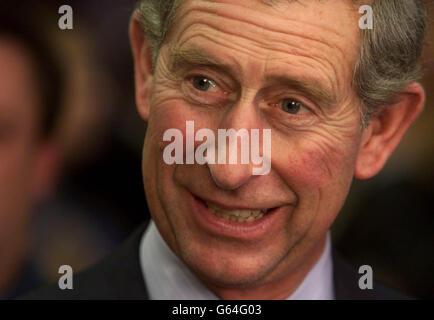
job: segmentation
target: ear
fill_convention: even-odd
[[[407,130],[423,109],[425,98],[424,90],[419,83],[413,83],[398,94],[399,103],[395,105],[385,107],[383,111],[377,115],[374,115],[369,125],[363,132],[357,160],[355,168],[355,177],[359,179],[368,179],[376,175],[382,169],[386,162],[401,140]]]
[[[138,112],[141,118],[146,122],[148,121],[150,108],[150,103],[152,94],[153,76],[152,57],[151,48],[148,42],[143,35],[142,28],[139,21],[137,12],[135,12],[131,19],[129,28],[130,38],[134,61],[135,81],[136,103]]]

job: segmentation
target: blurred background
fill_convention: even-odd
[[[136,0],[104,0],[46,1],[42,4],[23,0],[18,4],[0,4],[0,298],[13,298],[43,284],[57,281],[59,265],[68,264],[77,272],[94,263],[111,250],[148,217],[141,175],[141,150],[146,127],[135,111],[133,66],[128,37],[128,24]],[[355,266],[366,264],[373,266],[375,278],[418,298],[434,298],[434,212],[432,203],[434,190],[434,5],[430,2],[429,29],[423,60],[425,75],[423,82],[427,97],[425,111],[408,133],[382,172],[375,179],[354,182],[350,195],[332,230],[335,245],[345,258]],[[73,30],[58,29],[59,7],[67,3],[73,8]],[[43,105],[58,105],[49,110]],[[56,97],[46,93],[54,91],[58,92]]]

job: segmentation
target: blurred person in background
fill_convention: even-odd
[[[58,266],[66,264],[71,265],[76,273],[100,258],[131,232],[143,219],[144,198],[140,176],[140,143],[137,141],[137,151],[133,150],[134,127],[141,140],[144,133],[143,124],[138,129],[127,120],[136,116],[132,92],[132,82],[125,61],[131,61],[126,27],[123,31],[121,25],[127,25],[132,6],[124,2],[104,2],[104,11],[100,12],[100,1],[75,1],[72,5],[74,12],[74,30],[60,30],[56,24],[60,16],[57,12],[62,2],[52,1],[42,5],[30,1],[25,9],[44,22],[44,31],[52,44],[62,67],[65,80],[64,101],[55,132],[61,158],[62,167],[56,192],[39,210],[34,227],[34,258],[39,271],[49,282],[58,280]],[[124,45],[118,41],[123,34]],[[121,75],[128,74],[128,81]],[[116,46],[112,51],[107,48]]]
[[[27,98],[32,100],[36,111],[48,109],[51,113],[34,119],[11,104],[5,103],[1,106],[9,106],[14,112],[4,111],[10,121],[19,121],[19,117],[28,116],[30,120],[43,121],[40,135],[28,125],[28,138],[33,137],[35,154],[39,146],[49,146],[45,149],[52,158],[42,157],[41,162],[46,170],[37,177],[50,179],[49,191],[43,192],[43,187],[35,187],[44,194],[16,204],[26,206],[26,231],[14,233],[18,239],[21,233],[27,235],[20,245],[10,246],[10,252],[26,261],[25,266],[6,257],[0,261],[9,261],[11,274],[4,274],[1,278],[9,286],[9,294],[0,296],[13,297],[43,283],[57,280],[59,265],[71,264],[75,271],[79,271],[95,261],[121,240],[126,228],[131,224],[131,206],[135,201],[124,201],[120,210],[121,193],[131,198],[131,188],[109,183],[107,173],[118,167],[119,162],[125,162],[124,167],[133,168],[129,151],[111,137],[112,129],[117,128],[113,121],[116,117],[114,113],[115,99],[119,94],[107,67],[100,60],[100,51],[96,50],[95,35],[86,28],[86,18],[78,30],[64,31],[58,28],[58,9],[62,3],[55,1],[43,4],[24,0],[18,4],[1,4],[2,32],[9,39],[15,39],[25,53],[16,57],[17,64],[27,62],[28,72],[19,73],[10,66],[8,57],[14,56],[13,50],[2,50],[2,81],[8,84],[2,87],[3,96],[11,101]],[[3,218],[7,222],[0,221],[0,230],[19,217],[10,210],[4,210]],[[124,184],[133,185],[128,170],[120,171],[116,180],[126,179]],[[12,153],[4,148],[3,156],[12,164],[19,165]],[[140,184],[135,188],[141,196],[140,163],[138,155],[136,176]],[[14,85],[29,94],[24,97],[9,88]],[[20,181],[24,184],[32,184],[32,176],[27,175]],[[16,82],[11,81],[5,72],[16,75]],[[17,60],[19,56],[27,57],[29,61]],[[20,193],[11,189],[14,196],[19,197]],[[17,202],[10,197],[10,206]],[[41,95],[41,101],[35,100],[37,94]],[[126,42],[127,51],[129,56],[128,40]],[[81,17],[77,15],[76,20],[81,21]],[[1,250],[6,256],[7,250]]]
[[[53,152],[52,164],[48,166],[52,174],[50,190],[40,197],[21,203],[27,205],[27,220],[26,242],[9,250],[28,262],[30,272],[21,272],[22,266],[17,262],[9,275],[2,276],[2,281],[8,284],[9,292],[18,285],[17,292],[2,296],[12,297],[38,284],[57,280],[59,265],[70,264],[76,272],[93,263],[120,241],[143,219],[144,198],[140,173],[140,141],[144,133],[143,125],[137,120],[138,125],[131,124],[130,120],[136,116],[133,96],[129,94],[134,86],[130,76],[132,69],[127,28],[116,28],[118,36],[99,25],[127,25],[134,2],[109,2],[103,15],[99,12],[100,1],[74,1],[74,22],[77,27],[73,30],[61,30],[58,26],[58,9],[64,2],[54,0],[44,3],[24,0],[19,3],[1,3],[3,33],[22,37],[31,60],[28,64],[41,73],[61,73],[61,81],[50,79],[57,87],[40,87],[45,83],[30,71],[19,79],[35,86],[35,90],[46,90],[40,94],[60,95],[58,89],[62,87],[62,106],[57,108],[48,132],[41,137],[40,142],[48,142]],[[11,100],[17,99],[17,94],[4,85],[4,96]],[[117,54],[107,53],[104,48],[116,46]],[[136,135],[137,151],[133,150],[131,135]],[[17,217],[9,209],[10,214],[1,216],[7,219]],[[4,156],[12,160],[12,153],[4,151]],[[13,120],[24,112],[8,115]],[[23,274],[33,274],[18,283]],[[8,226],[0,220],[0,231]],[[38,57],[48,55],[45,61],[37,61]],[[31,183],[31,178],[27,177],[21,183]],[[9,78],[4,78],[8,85],[13,85]],[[124,46],[119,45],[119,38],[123,38]],[[11,67],[5,68],[1,72],[11,71]],[[55,67],[43,65],[48,61]],[[4,258],[12,265],[14,260]],[[2,60],[3,64],[8,65],[7,59]],[[131,72],[127,72],[129,63]],[[23,88],[31,93],[30,88]]]
[[[35,206],[43,200],[52,192],[57,176],[59,157],[53,133],[62,98],[62,76],[61,71],[51,53],[49,47],[35,30],[30,17],[26,17],[23,13],[6,7],[3,3],[0,7],[0,298],[12,298],[41,284],[42,280],[28,254],[31,246],[31,226]]]

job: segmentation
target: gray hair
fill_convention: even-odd
[[[374,29],[361,29],[361,39],[359,56],[354,68],[352,85],[359,97],[362,105],[362,125],[366,127],[372,115],[378,112],[385,106],[393,105],[397,103],[396,97],[399,92],[411,83],[419,80],[422,75],[419,60],[422,52],[426,23],[426,10],[423,0],[352,0],[355,4],[368,3],[373,8]],[[172,22],[180,0],[139,0],[137,7],[140,22],[145,36],[150,43],[152,50],[153,65],[155,66],[160,48],[164,42]]]

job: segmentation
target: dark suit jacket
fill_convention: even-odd
[[[73,290],[60,290],[57,284],[39,289],[21,298],[22,299],[111,299],[149,299],[141,269],[139,262],[139,247],[141,238],[147,224],[145,223],[128,239],[122,244],[112,253],[101,261],[87,270],[73,276]],[[335,251],[333,251],[333,262],[335,293],[335,298],[339,300],[368,299],[409,299],[409,298],[374,281],[372,290],[361,290],[358,286],[358,281],[361,275],[354,269],[341,259]]]

